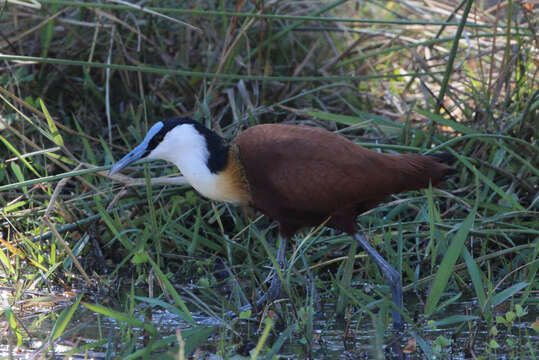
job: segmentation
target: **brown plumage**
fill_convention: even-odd
[[[327,226],[353,234],[357,230],[355,219],[358,215],[374,207],[390,194],[427,187],[430,180],[434,186],[454,170],[435,156],[409,155],[389,155],[369,150],[350,141],[343,136],[313,127],[270,124],[249,128],[234,139],[240,150],[240,158],[249,184],[252,206],[279,222],[282,235],[288,237],[302,227],[319,225],[329,217]]]
[[[212,199],[252,206],[279,222],[281,238],[276,258],[280,268],[284,268],[287,239],[303,227],[319,225],[327,220],[326,226],[351,234],[375,262],[389,282],[395,307],[392,314],[394,328],[401,330],[402,292],[399,273],[357,232],[356,216],[374,207],[388,195],[427,187],[430,181],[434,186],[455,171],[447,164],[455,159],[449,154],[424,155],[392,155],[380,153],[363,148],[339,135],[313,127],[285,125],[259,125],[248,129],[235,138],[230,145],[215,133],[189,118],[175,118],[156,123],[148,132],[142,143],[116,163],[111,169],[111,174],[119,171],[138,159],[144,157],[167,160],[176,164],[185,177],[201,194]],[[274,275],[268,293],[261,298],[258,303],[277,298],[280,293],[280,278]]]

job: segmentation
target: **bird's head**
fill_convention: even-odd
[[[192,119],[186,118],[175,118],[157,122],[151,127],[142,142],[116,163],[109,171],[109,175],[115,174],[134,162],[142,158],[155,159],[161,159],[175,163],[181,170],[181,163],[185,161],[196,161],[206,165],[211,172],[216,172],[221,170],[226,164],[227,147],[223,139],[215,133]]]

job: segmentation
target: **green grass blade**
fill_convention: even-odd
[[[342,277],[340,284],[342,289],[350,289],[352,280],[355,260],[355,256],[357,251],[357,243],[355,240],[350,246],[348,252],[347,258],[345,262]],[[344,314],[345,307],[348,303],[346,294],[340,289],[339,294],[337,301],[336,308],[337,314]]]
[[[338,114],[334,114],[318,111],[307,111],[306,114],[310,116],[324,120],[326,120],[345,125],[356,126],[360,127],[368,124],[368,121],[362,121],[360,117],[354,116],[342,115]]]
[[[436,358],[432,349],[428,343],[423,338],[413,331],[410,331],[410,333],[416,341],[419,346],[419,347],[423,352],[425,356],[426,359],[434,359]]]
[[[148,255],[148,260],[152,266],[157,276],[161,281],[164,285],[173,299],[176,305],[183,311],[186,316],[187,321],[192,322],[193,324],[194,320],[190,312],[185,303],[172,284],[166,275],[162,271],[156,263]]]
[[[514,295],[521,290],[525,288],[529,284],[526,282],[520,282],[507,288],[504,290],[493,296],[492,301],[492,305],[495,307],[499,305]]]
[[[64,142],[62,137],[51,116],[42,99],[40,97],[39,102],[39,103],[44,114],[46,118],[49,128],[51,132],[51,137],[54,143],[59,146],[64,146]]]
[[[526,290],[521,300],[520,304],[523,305],[531,294],[534,289],[536,285],[534,280],[537,279],[537,273],[539,269],[539,236],[535,242],[533,250],[530,255],[530,259],[535,259],[531,265],[528,270],[528,274],[529,286]]]
[[[524,207],[518,203],[515,199],[506,193],[491,180],[486,176],[475,168],[466,157],[463,156],[450,149],[450,152],[457,157],[460,162],[470,170],[482,181],[498,194],[501,197],[509,203],[516,209],[521,211],[525,211]]]
[[[79,307],[83,295],[80,295],[75,301],[73,305],[69,308],[64,309],[58,318],[53,328],[52,333],[51,340],[55,340],[60,337],[63,333],[67,326],[70,322],[75,312]]]
[[[40,29],[41,47],[41,56],[45,58],[48,54],[53,37],[54,33],[54,25],[55,23],[54,16],[52,16],[50,21],[49,21]],[[48,8],[49,14],[55,14],[57,11],[57,5],[52,5],[49,10]],[[43,14],[47,14],[44,11]]]
[[[124,247],[126,249],[130,251],[134,251],[133,245],[122,233],[120,230],[121,226],[113,219],[103,206],[99,198],[100,197],[95,196],[94,199],[95,204],[98,211],[101,216],[101,218],[112,232],[114,236],[118,238],[120,242]]]
[[[38,177],[42,177],[39,173],[26,159],[22,157],[22,155],[7,139],[0,135],[0,139],[9,150],[31,171]]]
[[[297,322],[292,322],[284,331],[280,333],[279,338],[274,342],[272,347],[271,348],[265,355],[263,359],[266,360],[272,360],[276,355],[279,351],[285,342],[291,335],[293,331],[296,327],[297,326]]]
[[[460,225],[458,230],[443,259],[438,270],[432,286],[428,295],[425,308],[425,314],[427,317],[432,315],[436,311],[436,307],[439,301],[442,296],[460,253],[461,253],[469,232],[474,222],[477,210],[477,205]]]
[[[139,320],[135,318],[128,314],[116,311],[98,304],[93,304],[82,302],[83,306],[92,311],[114,319],[122,323],[126,323],[135,328],[143,328],[153,335],[157,335],[157,331],[154,326],[150,323]]]
[[[164,301],[154,298],[143,297],[139,296],[138,296],[133,297],[137,300],[142,301],[152,306],[156,306],[161,307],[166,310],[183,318],[185,314],[172,304],[170,304]]]
[[[386,79],[427,76],[432,76],[441,72],[408,73],[396,74],[352,75],[309,76],[273,76],[241,74],[229,74],[192,71],[147,65],[134,65],[112,64],[67,59],[53,58],[46,58],[25,56],[7,55],[0,54],[0,60],[27,61],[74,66],[84,66],[96,68],[109,68],[112,70],[124,70],[136,72],[144,72],[158,74],[165,76],[170,76],[174,75],[197,78],[232,80],[272,81],[289,82],[314,82],[312,81],[325,82],[352,81]]]
[[[0,249],[0,262],[4,267],[4,268],[8,270],[8,272],[14,275],[16,273],[8,257],[4,252],[3,249]],[[2,275],[4,276],[8,275],[6,274]]]
[[[19,208],[24,206],[29,202],[25,201],[19,201],[2,208],[0,208],[0,212],[7,213],[15,211]]]
[[[437,321],[429,322],[429,327],[436,328],[438,327],[451,325],[460,323],[479,319],[479,316],[469,315],[454,315]]]
[[[22,344],[23,338],[21,332],[21,330],[15,315],[13,311],[10,307],[6,308],[5,309],[5,316],[10,329],[15,335],[17,339],[17,345],[19,348]]]
[[[481,272],[479,268],[474,260],[472,256],[465,247],[463,250],[463,256],[470,275],[475,292],[481,308],[484,308],[486,301],[486,295],[484,291],[484,286],[482,281]]]
[[[420,108],[416,108],[415,111],[420,114],[421,114],[429,119],[434,121],[442,125],[448,126],[461,133],[466,135],[478,133],[478,131],[468,127],[461,123],[445,118],[440,115],[424,110]]]
[[[203,342],[208,340],[212,333],[218,328],[214,327],[205,328],[203,327],[196,327],[185,330],[182,330],[180,334],[182,339],[185,343],[184,352],[185,350],[185,355],[191,355]],[[178,342],[177,336],[172,335],[153,342],[146,347],[140,349],[122,358],[122,359],[127,360],[142,358],[147,358],[148,354],[167,351],[169,352],[173,351],[177,353],[177,349],[171,348],[172,345]],[[171,359],[173,357],[165,356],[157,358],[161,359]],[[174,359],[183,360],[186,358],[175,358]]]
[[[86,174],[94,173],[110,169],[113,165],[108,165],[106,166],[100,166],[93,168],[86,169],[74,171],[63,173],[57,175],[53,175],[45,177],[41,177],[34,179],[23,181],[18,182],[20,183],[14,183],[0,186],[0,192],[8,190],[16,189],[25,187],[40,183],[47,183],[58,180],[68,177],[78,176]]]
[[[280,31],[275,34],[270,38],[264,41],[261,45],[254,49],[249,53],[248,58],[250,58],[256,54],[257,54],[259,50],[263,49],[269,45],[273,44],[285,35],[301,25],[306,21],[304,20],[299,20],[284,28]],[[333,8],[337,7],[348,0],[338,0],[334,2],[327,5],[322,8],[316,10],[308,16],[314,17],[326,12]]]
[[[296,21],[300,20],[322,22],[338,22],[393,25],[436,25],[456,27],[460,23],[442,20],[400,19],[368,19],[353,17],[324,17],[309,15],[295,15],[230,11],[195,8],[169,7],[151,7],[153,6],[136,7],[119,4],[91,2],[72,1],[62,0],[40,0],[41,4],[55,5],[67,7],[106,9],[120,11],[139,11],[150,10],[161,13],[168,14],[188,15],[210,17],[242,17],[281,20],[292,20]],[[493,24],[469,22],[464,25],[468,27],[479,28],[492,28]],[[501,23],[496,26],[502,28],[506,28],[509,26]],[[527,31],[527,27],[511,27]]]
[[[434,267],[434,262],[437,257],[437,248],[434,244],[435,235],[436,235],[435,223],[435,219],[437,216],[437,210],[434,204],[434,200],[432,192],[432,185],[433,184],[429,183],[429,188],[425,189],[425,193],[427,197],[428,207],[428,211],[429,229],[430,237],[429,242],[426,248],[425,255],[424,255],[426,259],[429,255],[430,251],[432,251],[432,262],[431,266]]]
[[[266,317],[264,321],[265,321],[265,325],[264,329],[250,358],[250,360],[256,360],[268,338],[270,332],[274,324],[272,319],[270,317]]]
[[[468,0],[462,14],[460,15],[461,19],[454,38],[447,62],[444,77],[441,86],[436,105],[434,113],[438,114],[441,108],[445,95],[449,79],[453,71],[453,67],[454,61],[456,57],[460,39],[465,26],[468,15],[474,0]]]

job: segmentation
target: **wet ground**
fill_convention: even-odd
[[[403,335],[398,338],[388,330],[381,334],[376,332],[375,320],[361,312],[349,313],[344,319],[335,317],[334,304],[325,302],[322,312],[315,318],[312,338],[306,339],[296,327],[278,353],[280,359],[307,359],[310,355],[314,359],[373,359],[378,355],[399,358],[387,348],[392,343],[402,350],[405,359],[426,359],[423,342],[428,345],[433,359],[467,359],[487,354],[493,339],[501,346],[497,349],[491,349],[488,359],[504,359],[527,358],[526,354],[539,354],[539,333],[531,329],[531,323],[539,319],[538,302],[533,300],[526,308],[528,314],[515,319],[509,328],[499,322],[497,326],[498,333],[495,337],[485,321],[478,318],[445,326],[414,328],[408,325]],[[28,331],[35,338],[24,342],[23,347],[17,349],[13,346],[6,345],[5,338],[0,343],[0,359],[8,358],[19,359],[41,358],[46,353],[46,358],[65,359],[72,348],[104,339],[111,339],[114,344],[123,340],[114,338],[122,333],[119,324],[111,318],[100,316],[81,307],[77,311],[68,328],[75,328],[71,335],[62,337],[51,346],[50,337],[54,321],[50,310],[22,318]],[[246,359],[260,337],[261,332],[256,330],[259,325],[257,319],[237,321],[233,327],[237,338],[242,339],[228,355],[228,359]],[[186,331],[189,327],[179,316],[163,310],[153,310],[152,322],[163,337],[174,336],[178,328]],[[198,359],[223,359],[218,353],[219,336],[232,332],[216,330],[197,352]],[[478,306],[473,302],[461,302],[447,307],[445,313],[437,318],[453,316],[470,316]],[[83,354],[70,354],[69,359],[106,359],[105,346],[99,346]],[[223,326],[221,318],[199,315],[194,317],[197,324],[204,326]],[[273,344],[288,327],[277,320],[274,331],[268,339],[268,344]],[[408,303],[407,308],[411,313],[422,314],[422,306]],[[496,316],[503,316],[510,310],[499,308]],[[424,324],[419,316],[416,323]],[[237,352],[245,355],[232,355]],[[140,344],[145,340],[141,337]]]

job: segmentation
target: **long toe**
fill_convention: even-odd
[[[279,298],[281,293],[281,283],[280,279],[277,274],[274,274],[269,288],[266,293],[257,300],[256,305],[257,309],[258,309],[262,306]]]
[[[268,294],[266,293],[257,300],[255,306],[256,311],[259,311],[262,307],[263,306],[268,302]]]

